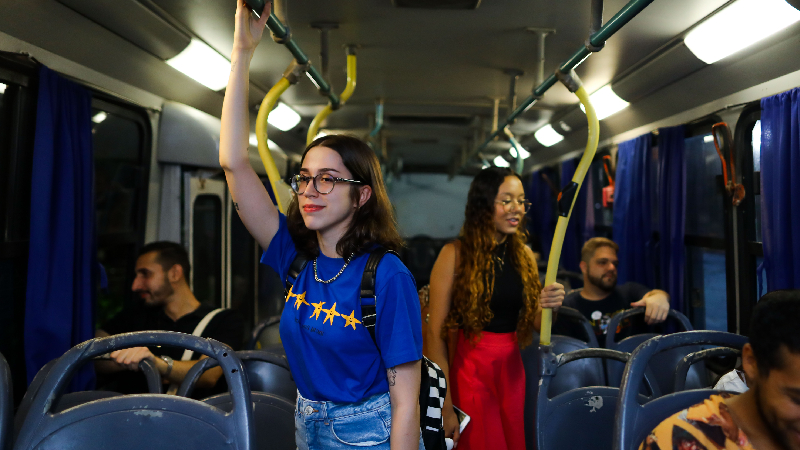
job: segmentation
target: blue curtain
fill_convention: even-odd
[[[800,183],[797,178],[800,173],[800,87],[790,91],[762,99],[761,174],[762,235],[767,285],[770,291],[779,289],[800,288],[800,260],[796,259],[800,252]]]
[[[634,281],[649,287],[654,286],[654,263],[652,245],[652,216],[651,199],[653,182],[651,168],[652,139],[650,133],[619,144],[617,171],[613,217],[613,238],[620,248],[618,255],[620,263],[618,270],[618,283]]]
[[[545,262],[548,258],[555,229],[555,216],[554,207],[556,195],[545,177],[555,182],[555,171],[550,168],[545,168],[532,173],[526,194],[527,198],[532,202],[532,207],[528,214],[529,230],[533,242],[538,244],[541,251],[541,257]]]
[[[91,118],[91,93],[42,66],[40,73],[32,177],[30,243],[26,300],[24,343],[28,384],[42,366],[52,359],[60,356],[73,346],[94,336],[94,310],[97,270],[95,231],[95,214],[93,190],[93,160]],[[73,379],[72,390],[82,390],[94,388],[94,369],[89,363]]]
[[[561,261],[561,267],[570,271],[580,273],[580,253],[584,240],[584,233],[586,225],[586,213],[587,191],[589,186],[583,184],[579,192],[573,208],[566,232],[562,248]],[[575,158],[561,162],[561,188],[570,183],[581,158]],[[587,179],[591,177],[587,174]]]
[[[686,188],[685,141],[685,126],[659,129],[658,148],[659,153],[658,176],[659,206],[659,234],[660,238],[658,251],[659,259],[659,286],[671,295],[671,308],[684,313],[689,312],[684,300],[685,250],[684,244]]]

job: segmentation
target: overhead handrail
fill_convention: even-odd
[[[558,77],[565,86],[578,97],[585,109],[589,133],[584,153],[576,169],[571,182],[565,186],[558,197],[558,207],[559,215],[549,257],[544,286],[548,286],[556,281],[560,257],[564,238],[569,220],[577,195],[596,152],[599,141],[599,120],[587,92],[582,83],[573,70],[568,73],[558,73]],[[542,313],[540,332],[540,345],[549,346],[550,342],[552,322],[552,308],[543,308]]]
[[[567,73],[576,67],[594,52],[599,51],[606,41],[655,0],[632,0],[627,4],[595,33],[591,35],[585,44],[578,50],[557,69],[556,73]],[[479,146],[475,147],[465,160],[462,167],[484,149],[500,134],[505,127],[512,124],[522,114],[531,108],[544,94],[548,90],[556,84],[557,78],[555,73],[549,76],[546,80],[534,89],[531,95],[527,98],[506,118],[505,122],[489,135],[485,142]]]
[[[308,130],[307,139],[307,145],[311,143],[315,138],[323,121],[334,111],[346,103],[353,94],[356,84],[356,48],[353,44],[347,47],[347,81],[346,86],[340,97],[340,101],[336,103],[330,102],[313,120]]]
[[[299,65],[303,66],[308,65],[306,73],[322,95],[328,97],[330,104],[334,105],[334,109],[338,108],[340,101],[336,94],[331,91],[330,84],[326,81],[315,67],[311,65],[307,56],[293,39],[288,27],[284,25],[276,15],[275,12],[271,12],[270,16],[267,21],[267,26],[270,30],[276,42],[285,46],[292,54]],[[259,17],[265,6],[265,0],[245,0],[247,5],[256,17]]]
[[[277,183],[280,179],[280,175],[268,145],[268,117],[278,99],[290,86],[295,84],[299,81],[300,75],[307,70],[307,66],[299,65],[294,59],[287,68],[282,77],[270,90],[264,98],[258,112],[256,123],[256,135],[258,143],[258,152],[264,166],[277,203],[278,210],[286,214],[285,204],[283,205],[277,190],[278,186]]]
[[[735,165],[734,144],[729,126],[724,122],[713,124],[712,131],[714,144],[722,165],[723,180],[726,192],[732,197],[732,204],[737,207],[745,197],[745,189],[743,185],[736,182]],[[728,149],[729,157],[726,164],[725,152],[726,148]],[[728,167],[730,167],[730,179],[728,176]]]

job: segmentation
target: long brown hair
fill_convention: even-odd
[[[373,151],[362,141],[354,137],[345,135],[328,135],[316,139],[305,148],[300,165],[310,149],[319,146],[330,148],[338,153],[355,180],[361,181],[364,185],[350,184],[350,195],[353,202],[358,205],[360,186],[369,185],[373,193],[364,205],[357,208],[347,230],[336,245],[337,252],[345,258],[360,253],[368,251],[370,247],[377,244],[397,252],[404,244],[398,232],[395,217],[383,181],[379,163]],[[299,252],[315,258],[319,253],[319,245],[316,232],[307,228],[300,213],[296,193],[287,208],[287,227]]]
[[[498,244],[495,239],[496,228],[493,219],[495,208],[495,200],[500,186],[508,176],[518,176],[510,169],[493,167],[482,170],[471,183],[465,211],[465,220],[460,233],[460,244],[459,261],[453,287],[453,302],[446,321],[446,328],[461,328],[470,339],[479,339],[482,330],[491,321],[493,314],[489,306],[494,289],[495,271],[493,257],[494,251]],[[520,312],[517,328],[517,337],[520,348],[528,345],[533,341],[534,320],[541,288],[536,263],[529,255],[525,247],[528,237],[525,224],[526,220],[524,216],[515,234],[507,236],[507,250],[510,256],[510,263],[520,275],[523,283],[523,306]]]

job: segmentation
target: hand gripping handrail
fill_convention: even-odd
[[[311,143],[315,138],[323,121],[334,111],[346,103],[352,95],[356,86],[356,46],[348,46],[347,51],[347,81],[345,89],[340,96],[340,102],[335,104],[331,102],[314,118],[308,130],[307,139],[307,145]]]
[[[306,71],[308,66],[299,65],[294,59],[287,68],[282,77],[270,90],[264,98],[258,112],[256,123],[256,135],[258,143],[258,152],[267,173],[277,204],[278,210],[286,214],[285,204],[283,205],[277,192],[277,183],[280,179],[280,175],[268,146],[268,117],[278,99],[290,86],[295,84],[299,81],[300,75]]]
[[[558,197],[558,205],[559,215],[549,257],[544,286],[547,286],[555,282],[565,233],[578,192],[595,155],[599,141],[599,120],[587,92],[573,70],[569,74],[559,73],[559,77],[571,92],[575,93],[584,107],[588,123],[589,135],[584,153],[577,167],[571,182],[561,192]],[[550,345],[552,318],[552,308],[543,308],[540,332],[540,345]]]
[[[330,85],[322,76],[317,69],[310,64],[308,56],[304,53],[293,39],[289,28],[283,24],[273,11],[270,15],[267,21],[267,26],[270,30],[275,41],[285,46],[292,54],[299,65],[307,67],[306,73],[321,93],[329,98],[330,103],[338,107],[339,103],[339,99],[336,94],[331,92]],[[246,0],[246,4],[255,15],[259,17],[265,6],[265,0]]]
[[[595,33],[591,35],[587,42],[559,67],[557,72],[566,73],[576,67],[595,51],[599,51],[607,40],[655,0],[632,0],[627,4]],[[495,131],[489,135],[484,143],[474,148],[470,154],[463,160],[462,167],[485,148],[499,135],[506,126],[513,124],[516,118],[531,108],[544,94],[548,90],[556,84],[557,78],[556,74],[552,74],[534,89],[531,95],[527,98],[508,116],[503,124],[499,125]]]

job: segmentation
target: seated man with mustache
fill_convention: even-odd
[[[187,252],[180,244],[164,241],[147,244],[141,249],[136,264],[136,276],[131,288],[142,300],[124,309],[96,331],[96,338],[123,333],[141,331],[172,331],[190,334],[196,333],[205,338],[211,338],[229,345],[235,350],[240,350],[243,343],[244,324],[242,316],[234,310],[220,309],[199,302],[189,287],[190,262]],[[137,371],[139,362],[146,358],[154,362],[165,383],[170,383],[174,392],[192,366],[207,356],[196,355],[181,348],[153,346],[125,349],[112,352],[108,361],[96,361],[95,366],[98,374],[115,374],[109,377],[105,389],[123,393],[148,392],[143,377],[130,371]],[[205,372],[198,380],[193,397],[200,398],[226,391],[221,367],[216,367]],[[199,327],[205,321],[205,327]]]
[[[670,309],[669,296],[664,290],[652,290],[638,283],[630,282],[617,286],[617,269],[619,262],[617,257],[618,245],[610,239],[597,237],[587,241],[582,248],[580,265],[584,281],[584,289],[567,294],[562,305],[579,310],[591,323],[600,345],[604,347],[608,323],[613,315],[630,308],[645,307],[644,321],[640,315],[622,321],[616,331],[616,342],[626,337],[648,331],[647,326],[661,323],[666,319]],[[566,320],[561,320],[554,323],[553,334],[561,334],[585,340],[585,333],[576,324]]]

